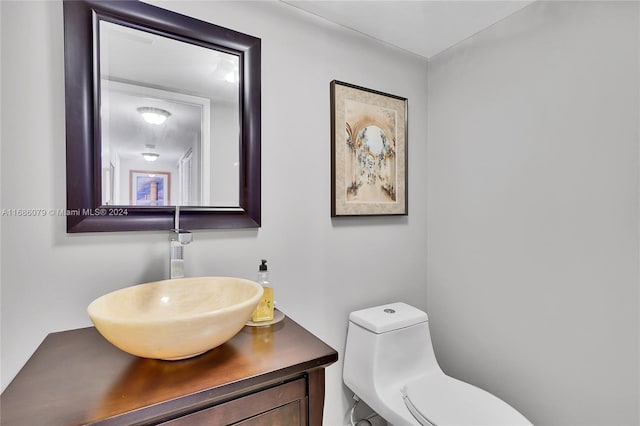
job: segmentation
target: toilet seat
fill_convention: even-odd
[[[501,426],[532,425],[525,417],[505,402],[493,395],[481,389],[469,384],[440,373],[421,377],[407,384],[402,390],[405,403],[408,409],[421,425],[430,426],[464,426]]]

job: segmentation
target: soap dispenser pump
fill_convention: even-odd
[[[257,307],[252,316],[252,322],[270,321],[274,319],[274,295],[273,288],[269,281],[269,275],[267,265],[267,260],[262,259],[258,272],[258,283],[263,286],[263,295]]]

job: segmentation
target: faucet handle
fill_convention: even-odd
[[[182,230],[178,230],[178,241],[182,244],[189,244],[193,239],[193,235],[191,232]]]
[[[179,229],[172,229],[170,233],[170,241],[176,241],[183,245],[189,244],[189,243],[193,241],[193,234],[190,232],[185,230]]]

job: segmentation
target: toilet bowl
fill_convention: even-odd
[[[439,367],[432,347],[427,314],[419,309],[404,303],[395,303],[356,311],[350,314],[344,359],[343,376],[344,383],[363,401],[393,426],[413,425],[436,426],[503,426],[532,425],[529,421],[515,409],[497,397],[479,388],[446,375]]]

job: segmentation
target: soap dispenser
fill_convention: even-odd
[[[267,264],[267,260],[262,259],[260,266],[259,264],[258,277],[258,283],[263,286],[264,291],[261,299],[257,307],[252,316],[252,322],[270,321],[274,319],[274,295],[273,288],[269,281]]]

